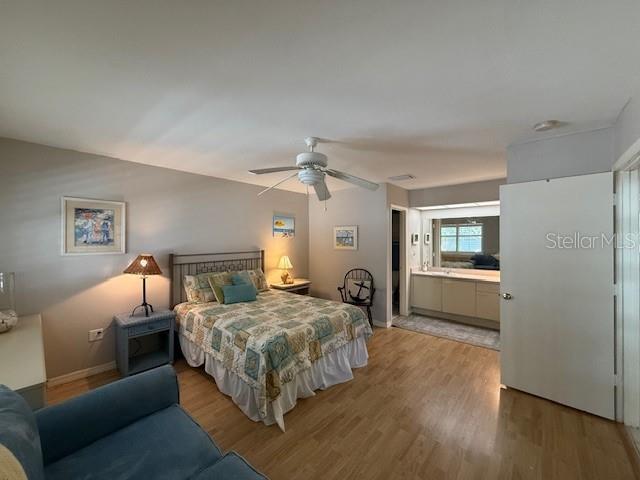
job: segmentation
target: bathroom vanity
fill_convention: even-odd
[[[410,300],[413,311],[417,313],[498,329],[500,320],[500,272],[465,271],[461,270],[441,270],[413,271],[411,277],[411,287]]]

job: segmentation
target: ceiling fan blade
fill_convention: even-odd
[[[316,192],[317,196],[320,201],[324,201],[330,199],[331,195],[324,180],[321,182],[319,182],[314,185],[314,188]]]
[[[358,186],[366,188],[370,190],[376,190],[379,188],[378,184],[346,173],[335,170],[330,169],[326,169],[324,172],[331,176]]]
[[[258,193],[258,197],[265,193],[273,189],[279,185],[292,178],[297,175],[297,172],[294,173],[289,175],[275,184]]]
[[[292,166],[288,167],[276,167],[260,169],[249,170],[249,173],[256,174],[256,175],[272,173],[287,171],[299,170],[299,167],[295,166]]]

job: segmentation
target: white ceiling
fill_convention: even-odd
[[[303,136],[314,135],[328,140],[317,149],[328,154],[331,167],[380,182],[390,176],[411,172],[417,179],[396,184],[416,188],[505,177],[505,146],[531,137],[530,125],[550,117],[571,123],[565,129],[580,129],[612,123],[640,80],[637,29],[640,19],[640,3],[636,0],[504,0],[466,1],[310,0],[68,1],[0,1],[0,135],[145,163],[265,185],[279,181],[283,173],[259,177],[247,174],[246,169],[293,164],[295,154],[304,149]],[[300,191],[304,188],[291,179],[282,188]],[[333,179],[330,189],[348,185]]]

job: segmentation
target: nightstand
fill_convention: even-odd
[[[174,361],[174,339],[175,315],[173,311],[166,310],[152,313],[148,317],[141,315],[132,316],[128,313],[120,314],[113,317],[116,323],[116,359],[119,372],[124,377],[157,367]]]
[[[294,282],[291,284],[281,284],[283,283],[270,284],[271,288],[275,289],[282,290],[302,295],[309,295],[311,281],[304,279],[294,279]]]

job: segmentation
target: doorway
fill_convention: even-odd
[[[391,235],[391,240],[392,250],[391,261],[392,281],[391,285],[392,289],[392,318],[396,317],[399,313],[400,307],[400,237],[400,211],[396,210],[392,210]]]
[[[408,286],[409,284],[407,262],[407,254],[408,248],[407,243],[409,240],[407,233],[407,208],[392,205],[390,209],[389,218],[388,243],[389,247],[388,254],[387,277],[387,326],[391,326],[392,320],[395,316],[408,314]]]
[[[634,428],[630,430],[636,446],[640,445],[640,383],[640,301],[640,259],[638,255],[640,232],[640,139],[626,152],[620,157],[614,166],[615,180],[616,253],[615,258],[616,308],[615,312],[616,338],[616,376],[617,380],[616,413],[616,420]]]

